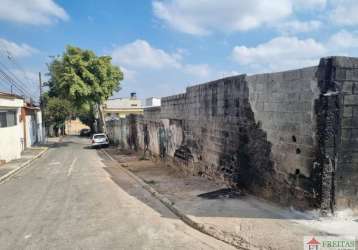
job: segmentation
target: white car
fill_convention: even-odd
[[[108,147],[109,145],[109,141],[107,136],[105,136],[107,135],[103,133],[99,133],[97,134],[93,134],[91,143],[92,147]]]

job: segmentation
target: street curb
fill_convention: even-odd
[[[231,237],[226,237],[224,232],[215,228],[215,227],[204,225],[206,224],[199,223],[195,221],[188,216],[175,206],[173,202],[157,191],[151,186],[143,181],[142,179],[123,167],[122,168],[122,164],[117,161],[108,153],[104,150],[101,151],[108,157],[113,161],[117,162],[120,169],[139,183],[139,184],[156,198],[185,223],[195,229],[199,231],[216,239],[226,243],[236,248],[246,250],[257,249],[256,247],[251,245],[242,239],[242,242],[238,242],[238,240],[235,240]]]
[[[26,168],[27,167],[37,159],[41,157],[44,153],[45,153],[50,149],[47,147],[42,147],[39,149],[43,149],[43,150],[32,158],[25,162],[20,165],[20,166],[6,174],[0,177],[0,184],[4,183],[7,180],[21,170]]]

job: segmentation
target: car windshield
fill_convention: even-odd
[[[104,135],[94,135],[94,139],[103,139],[107,137]]]

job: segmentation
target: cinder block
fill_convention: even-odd
[[[346,74],[346,70],[341,68],[337,68],[335,71],[335,80],[339,80],[343,81],[347,79]]]
[[[358,80],[358,69],[350,69],[346,71],[346,78],[347,80],[356,81]]]
[[[358,117],[353,117],[352,120],[352,127],[354,128],[358,128]]]
[[[353,86],[353,92],[354,94],[358,94],[358,84],[356,81]]]
[[[352,129],[342,129],[341,132],[341,137],[345,139],[350,139],[352,135]]]
[[[287,81],[293,80],[300,79],[301,73],[301,71],[299,70],[289,70],[291,71],[287,71],[282,73],[283,74],[283,78],[286,82]]]
[[[264,111],[273,111],[277,112],[277,103],[271,102],[265,102],[264,105]]]
[[[345,81],[343,84],[342,88],[342,92],[348,94],[353,94],[353,90],[354,84],[353,82],[349,82]]]
[[[342,128],[352,128],[353,126],[353,122],[352,117],[343,117],[342,121],[341,121],[342,123],[341,124]]]
[[[345,95],[344,98],[344,104],[347,105],[358,105],[358,95]]]
[[[337,57],[333,57],[333,66],[337,67],[350,68],[358,68],[358,60],[357,58],[349,57],[345,57],[339,56]]]
[[[358,147],[358,142],[357,140],[353,140],[347,139],[342,138],[341,142],[342,150],[351,150],[353,148]]]
[[[353,115],[353,107],[347,106],[344,107],[343,116],[346,117],[352,117]]]
[[[356,106],[354,106],[352,107],[353,111],[353,117],[357,117],[358,119],[358,105]]]
[[[301,102],[305,102],[312,101],[314,98],[314,96],[312,91],[303,91],[305,92],[301,92],[299,95],[299,99]]]
[[[316,75],[318,67],[316,66],[312,67],[306,68],[300,70],[301,72],[301,78],[306,80],[307,79],[316,79]]]

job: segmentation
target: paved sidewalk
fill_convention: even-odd
[[[21,157],[22,158],[18,159],[8,162],[4,164],[0,165],[0,183],[6,180],[14,174],[31,163],[34,160],[39,157],[44,153],[46,152],[48,148],[46,147],[34,147],[26,149],[22,152]]]
[[[187,176],[171,167],[149,161],[140,161],[138,156],[113,149],[105,150],[126,169],[133,173],[165,197],[170,200],[173,206],[188,217],[214,234],[219,233],[221,238],[234,245],[250,249],[303,249],[303,236],[331,235],[354,235],[358,238],[358,219],[353,217],[327,219],[323,220],[317,216],[318,212],[303,213],[291,209],[283,208],[249,195],[245,195],[225,193],[225,186],[219,185],[200,177]],[[205,193],[208,198],[199,197],[197,196]]]

